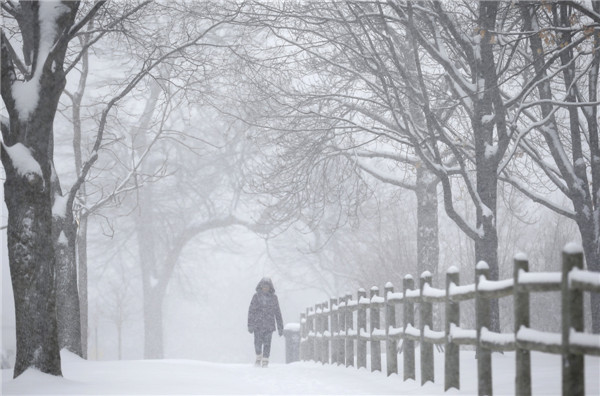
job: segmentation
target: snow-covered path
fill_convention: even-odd
[[[67,353],[62,353],[64,378],[56,378],[30,370],[15,380],[11,380],[12,370],[2,370],[2,394],[93,394],[97,395],[116,394],[126,395],[139,394],[346,394],[424,394],[428,395],[445,394],[476,394],[476,365],[472,352],[461,352],[461,391],[443,392],[443,354],[436,353],[436,377],[439,383],[420,386],[418,381],[402,381],[401,376],[386,377],[384,373],[306,362],[299,362],[291,364],[273,364],[267,369],[254,368],[251,364],[225,364],[186,360],[120,361],[85,361]],[[561,393],[560,356],[533,353],[533,394],[553,395]],[[495,354],[493,358],[494,374],[494,392],[497,396],[514,394],[514,352],[503,355]],[[586,394],[593,395],[600,394],[600,358],[586,358]]]

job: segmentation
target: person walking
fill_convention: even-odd
[[[256,292],[252,298],[249,309],[248,316],[248,329],[249,333],[254,334],[254,341],[256,356],[255,366],[264,368],[268,367],[271,345],[272,335],[276,328],[280,337],[283,333],[283,322],[278,300],[271,279],[267,277],[261,279],[256,288]]]

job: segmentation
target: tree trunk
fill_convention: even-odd
[[[481,38],[480,49],[480,59],[476,59],[477,67],[477,75],[473,77],[479,80],[473,82],[479,84],[473,112],[472,123],[475,148],[476,176],[476,193],[480,202],[476,202],[477,227],[480,237],[475,240],[475,257],[477,262],[483,261],[489,265],[489,275],[492,280],[498,280],[499,273],[498,262],[498,238],[496,226],[498,177],[497,179],[500,136],[496,139],[494,135],[494,128],[500,129],[496,121],[504,116],[502,106],[494,100],[494,91],[498,83],[495,60],[492,46],[494,38],[492,32],[495,26],[498,3],[481,1],[479,5],[479,25]],[[490,299],[490,330],[500,332],[500,316],[498,299]],[[490,115],[494,116],[492,120],[487,119]],[[479,81],[483,81],[485,85],[481,86]]]
[[[87,223],[88,213],[80,214],[78,234],[76,238],[76,246],[78,273],[78,282],[80,307],[81,337],[82,357],[87,360],[88,348],[88,295],[87,272]],[[87,78],[89,69],[88,54],[87,50],[84,50],[82,58],[82,65],[80,73],[80,78],[77,90],[74,92],[72,100],[73,104],[72,112],[73,122],[73,146],[75,169],[77,175],[81,175],[83,168],[82,150],[81,146],[82,142],[81,107],[83,96],[85,91]],[[86,182],[83,182],[78,192],[78,198],[85,207],[87,197],[86,188]],[[84,46],[90,41],[90,36],[86,34],[80,40],[82,46]],[[89,29],[93,28],[93,20],[89,25]]]
[[[151,183],[137,190],[138,202],[138,208],[135,219],[142,279],[144,314],[144,332],[145,336],[144,351],[144,357],[148,359],[163,359],[162,304],[164,293],[157,287],[160,281],[162,266],[158,261],[156,248],[158,242],[155,237],[154,207],[153,200],[153,187]],[[150,93],[137,127],[133,132],[133,147],[140,155],[148,146],[146,137],[161,90],[159,85],[153,81],[150,85]],[[149,173],[153,173],[149,169],[143,169]]]
[[[158,286],[160,278],[161,269],[157,260],[154,218],[153,212],[152,185],[148,185],[138,191],[138,211],[136,217],[136,230],[138,242],[139,256],[142,274],[142,279],[144,314],[144,332],[145,336],[144,349],[144,359],[163,359],[162,304],[163,293],[159,292]]]
[[[137,230],[139,250],[139,257],[142,270],[142,278],[144,314],[144,333],[145,337],[144,348],[144,358],[149,359],[159,359],[163,358],[162,306],[162,293],[157,292],[157,285],[159,281],[159,270],[154,249],[154,242],[152,214],[142,202],[149,200],[141,198],[151,192],[142,190],[140,192],[140,213],[137,218]]]
[[[122,329],[123,325],[122,320],[120,320],[117,322],[117,326],[118,346],[118,360],[122,360]]]
[[[55,258],[52,240],[52,218],[50,192],[49,161],[39,161],[47,164],[45,178],[19,175],[13,167],[4,149],[2,158],[6,173],[6,180],[4,184],[5,200],[8,210],[7,243],[11,277],[14,296],[16,321],[17,347],[14,375],[15,378],[27,369],[33,367],[45,373],[56,375],[62,375],[61,371],[56,317],[55,268]]]
[[[64,78],[54,75],[41,75],[39,91],[46,94],[45,100],[38,102],[35,108],[27,115],[6,92],[3,85],[2,93],[10,118],[10,130],[3,130],[2,160],[6,175],[4,187],[6,204],[8,209],[7,241],[16,315],[17,351],[14,376],[18,376],[29,367],[34,367],[45,373],[61,375],[56,317],[55,262],[52,234],[52,195],[51,162],[54,117],[58,100],[64,86]],[[3,72],[2,80],[6,79],[7,52],[3,40],[2,57]],[[22,161],[28,159],[27,166],[23,167]],[[21,164],[15,167],[16,156]]]
[[[53,124],[59,99],[66,83],[63,66],[68,43],[66,36],[73,25],[79,6],[79,2],[62,2],[58,5],[44,2],[21,2],[15,15],[20,30],[23,49],[23,58],[28,69],[20,80],[15,65],[17,58],[2,30],[1,68],[1,94],[10,120],[9,125],[2,123],[3,142],[1,156],[6,175],[5,186],[5,199],[8,211],[7,246],[15,304],[17,348],[14,376],[19,376],[22,372],[31,367],[52,375],[61,375],[56,306],[56,260],[52,235],[52,219],[53,190],[52,186]],[[41,35],[42,24],[45,28]]]
[[[77,226],[73,221],[72,208],[69,207],[68,200],[63,196],[58,177],[53,171],[52,187],[53,203],[52,238],[54,243],[56,266],[56,275],[55,279],[57,302],[57,318],[59,349],[66,349],[80,356],[82,355],[81,346],[81,331],[79,299],[77,283],[76,253],[75,249]]]
[[[578,216],[578,221],[577,221],[582,239],[583,248],[588,269],[592,271],[600,272],[600,239],[599,230],[594,228],[594,222],[587,218],[585,223],[579,221],[583,216]],[[592,325],[592,332],[596,334],[600,333],[600,293],[590,293],[590,301]]]
[[[81,338],[82,357],[87,360],[88,354],[88,343],[89,329],[88,322],[89,318],[88,307],[88,293],[87,256],[87,216],[85,216],[80,219],[79,230],[77,241],[78,269],[78,279],[80,306]]]
[[[144,342],[144,359],[161,359],[164,357],[163,336],[162,308],[163,294],[158,292],[155,288],[150,288],[145,291],[144,296],[144,333],[145,337]]]
[[[423,164],[421,163],[416,165],[416,175],[415,190],[417,201],[417,275],[419,276],[425,271],[430,271],[435,279],[439,263],[439,246],[438,207],[437,186],[440,180]],[[414,81],[418,81],[417,65],[416,65],[414,49],[412,45],[406,45],[404,49],[405,56],[408,72]],[[409,100],[409,109],[417,126],[421,128],[427,128],[427,124],[423,110],[415,100]],[[412,41],[412,34],[409,29],[407,32],[407,42]]]
[[[56,265],[56,281],[58,340],[60,349],[66,349],[82,357],[81,332],[81,323],[79,299],[77,284],[77,277],[75,243],[77,230],[76,225],[63,218],[57,218],[55,215],[54,220],[53,235],[55,249]]]
[[[152,185],[148,185],[138,191],[139,196],[138,201],[139,211],[136,220],[139,254],[142,273],[142,278],[144,314],[144,333],[145,337],[144,348],[144,359],[160,359],[164,358],[163,351],[162,304],[164,294],[159,286],[161,273],[161,268],[158,262],[155,247],[156,239],[154,233],[155,227],[154,223],[152,195],[153,191]]]
[[[575,219],[579,228],[587,264],[590,270],[600,271],[600,199],[598,195],[600,184],[600,172],[596,166],[600,161],[598,141],[597,106],[593,106],[582,113],[586,116],[588,126],[592,181],[588,181],[581,139],[581,124],[579,120],[579,110],[572,107],[567,108],[569,116],[570,148],[572,152],[572,165],[566,161],[565,149],[558,136],[560,126],[553,113],[553,106],[549,103],[540,103],[541,116],[548,119],[548,124],[541,131],[562,178],[568,188],[567,194],[573,205],[575,212]],[[544,49],[540,35],[534,34],[529,37],[530,52],[534,55],[533,66],[540,79],[537,88],[540,99],[549,101],[553,99],[552,86],[546,78],[548,73],[545,68]],[[571,84],[573,77],[573,70],[570,65],[574,57],[572,51],[562,51],[560,59],[564,69],[563,76],[565,86],[568,90],[567,101],[573,103],[578,102],[574,92],[578,89],[576,84]],[[589,73],[589,101],[597,101],[598,67],[600,60],[600,55],[595,53]],[[531,31],[533,26],[537,26],[536,5],[527,3],[521,6],[521,14],[523,21],[523,30]],[[593,333],[600,333],[600,295],[591,292],[592,327]],[[564,5],[560,5],[561,25],[570,26],[570,15]],[[570,37],[561,35],[559,45],[567,43]],[[600,11],[600,5],[594,2],[594,11]],[[596,34],[594,38],[596,45],[600,40],[600,35]]]
[[[425,271],[430,271],[435,278],[438,270],[439,258],[438,219],[438,207],[437,186],[440,180],[423,165],[417,168],[417,175],[415,191],[417,198],[417,276],[421,274]]]

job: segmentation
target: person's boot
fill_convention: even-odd
[[[267,358],[263,358],[262,361],[262,366],[263,368],[267,368],[268,367],[268,363],[269,359]]]
[[[256,359],[255,364],[256,367],[260,367],[261,365],[262,359],[262,355],[256,355]]]

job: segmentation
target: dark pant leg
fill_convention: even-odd
[[[273,333],[270,331],[268,331],[263,333],[263,357],[267,358],[270,356],[270,352],[272,336]]]
[[[262,337],[261,332],[255,330],[254,333],[254,341],[255,351],[257,355],[262,355]]]

